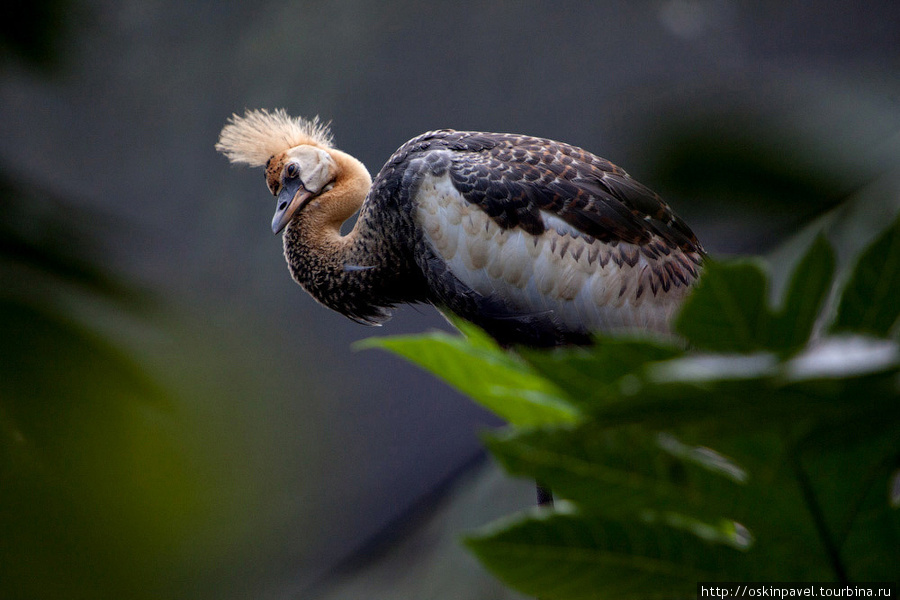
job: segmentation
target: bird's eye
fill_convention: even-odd
[[[294,163],[290,163],[286,169],[286,175],[291,178],[297,177],[299,173],[299,169],[298,165]]]

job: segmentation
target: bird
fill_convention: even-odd
[[[521,346],[539,348],[590,344],[602,333],[643,332],[669,333],[673,316],[700,277],[705,252],[695,233],[659,196],[613,163],[573,145],[526,135],[440,129],[422,134],[403,144],[373,178],[360,160],[335,148],[330,128],[319,120],[289,116],[284,109],[246,111],[243,117],[233,113],[222,130],[215,148],[233,163],[265,168],[266,185],[277,201],[271,228],[276,235],[283,231],[284,255],[293,279],[320,303],[363,325],[380,325],[390,318],[397,304],[431,304],[446,316],[455,315],[481,328],[506,349]],[[544,507],[553,503],[552,491],[537,482],[537,502]],[[343,235],[341,227],[354,214],[358,218],[350,231]]]
[[[290,115],[283,109],[233,113],[222,129],[215,148],[233,163],[264,168],[267,187],[277,201],[271,230],[283,234],[284,255],[293,279],[321,304],[367,326],[384,324],[398,304],[428,304],[480,327],[506,349],[521,346],[537,348],[592,344],[598,334],[637,332],[670,333],[672,318],[700,277],[705,252],[696,235],[662,198],[611,162],[573,145],[526,135],[441,129],[421,134],[399,147],[373,179],[361,161],[335,147],[329,123]],[[355,214],[358,219],[346,234],[340,227]]]

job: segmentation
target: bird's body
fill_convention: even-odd
[[[329,133],[315,122],[293,119],[280,111],[248,113],[225,126],[218,147],[234,161],[266,166],[267,184],[279,200],[273,230],[284,228],[285,255],[293,277],[319,302],[361,323],[378,324],[389,318],[391,308],[400,303],[429,303],[479,325],[504,345],[547,346],[589,342],[594,333],[629,330],[666,331],[671,317],[699,275],[703,250],[695,235],[658,196],[611,163],[582,149],[549,140],[519,135],[445,130],[426,133],[407,142],[392,156],[373,181],[360,162],[332,147]],[[340,234],[340,225],[359,210],[358,222],[347,235]]]

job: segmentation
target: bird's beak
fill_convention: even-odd
[[[306,189],[301,180],[298,178],[283,186],[277,197],[276,210],[272,222],[272,230],[276,235],[280,233],[290,221],[294,214],[304,206],[315,194]]]

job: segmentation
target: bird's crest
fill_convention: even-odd
[[[332,148],[332,136],[327,123],[322,123],[317,116],[311,120],[289,116],[284,109],[277,109],[272,112],[264,110],[247,110],[243,116],[232,115],[222,130],[215,148],[226,156],[232,163],[243,163],[253,167],[265,165],[270,157],[296,146],[306,144],[327,148]]]

